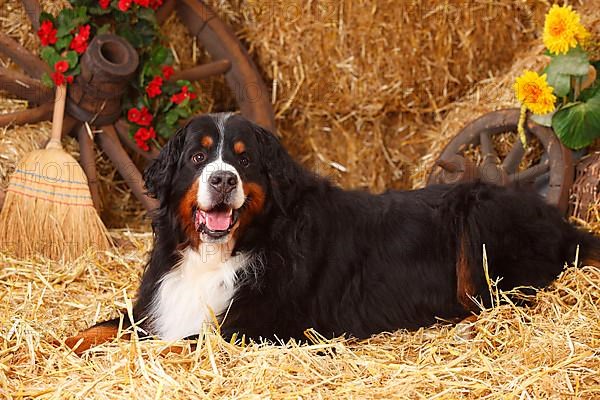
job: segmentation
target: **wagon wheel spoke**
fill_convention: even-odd
[[[175,9],[175,5],[176,1],[174,0],[167,0],[163,2],[163,3],[156,11],[156,19],[158,24],[161,24],[165,22]]]
[[[101,200],[99,186],[93,142],[93,138],[91,137],[87,127],[83,124],[79,124],[77,131],[77,137],[80,149],[80,163],[86,175],[93,203],[97,211],[100,211],[101,207]]]
[[[117,134],[121,142],[126,145],[129,149],[141,156],[148,161],[152,160],[158,156],[159,150],[154,147],[154,145],[150,144],[150,151],[144,151],[137,146],[132,139],[129,133],[129,125],[124,119],[120,119],[113,125],[116,129]]]
[[[484,132],[480,133],[480,142],[483,161],[483,165],[489,165],[491,164],[496,165],[500,164],[500,160],[497,153],[495,149],[490,135]]]
[[[455,155],[449,159],[440,159],[436,161],[436,164],[441,167],[445,171],[451,173],[455,173],[464,172],[465,162],[465,158],[459,155]]]
[[[476,165],[472,162],[459,154],[455,154],[447,158],[440,159],[436,163],[442,170],[438,176],[438,183],[454,183],[476,179],[480,176],[479,171]]]
[[[136,197],[148,211],[152,211],[158,206],[158,202],[154,199],[147,196],[144,188],[144,184],[142,176],[140,172],[120,143],[116,129],[113,125],[108,125],[101,128],[103,132],[98,135],[99,143],[103,150],[111,160],[121,175]]]
[[[21,0],[25,11],[33,27],[36,32],[39,28],[39,18],[42,10],[40,4],[38,0]]]
[[[546,173],[550,170],[550,164],[547,160],[543,162],[529,168],[523,171],[514,173],[509,176],[509,182],[513,183],[518,182],[522,183],[525,182],[529,182],[541,176]]]
[[[4,89],[20,98],[35,104],[41,104],[54,98],[52,90],[45,86],[38,80],[32,78],[19,72],[0,67],[0,88]]]
[[[194,67],[177,72],[173,74],[171,81],[183,80],[194,81],[205,79],[210,77],[227,73],[231,67],[231,61],[223,59]]]
[[[502,163],[502,167],[506,173],[510,174],[514,174],[516,172],[519,165],[525,153],[525,150],[520,140],[516,140],[515,144],[512,147],[510,151]]]
[[[20,125],[37,123],[43,121],[50,120],[52,116],[53,106],[53,102],[48,102],[36,107],[0,115],[0,127],[11,125]]]
[[[51,71],[49,67],[46,63],[30,52],[13,39],[4,33],[0,32],[0,52],[11,59],[29,75],[34,78],[40,78],[45,72],[50,73]]]

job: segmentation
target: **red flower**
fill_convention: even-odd
[[[120,9],[123,13],[124,12],[128,11],[132,3],[132,0],[119,0],[118,5],[119,11]]]
[[[41,25],[37,33],[42,45],[45,46],[57,43],[57,29],[54,28],[53,23],[49,20],[45,20]]]
[[[163,77],[165,80],[169,80],[172,75],[173,75],[174,71],[173,67],[168,65],[165,65],[162,69],[162,73]]]
[[[134,135],[134,139],[136,143],[142,150],[147,151],[149,150],[149,145],[148,147],[147,141],[156,137],[156,134],[153,127],[148,128],[139,128]]]
[[[163,0],[150,0],[150,7],[155,10],[163,4]]]
[[[149,151],[150,148],[149,147],[147,143],[141,140],[137,139],[135,139],[137,146],[144,151]]]
[[[159,76],[155,76],[151,82],[150,82],[146,88],[146,92],[149,97],[153,98],[161,94],[162,92],[161,87],[163,83],[163,79]]]
[[[88,41],[90,33],[90,25],[87,25],[80,27],[78,32],[75,36],[71,42],[70,47],[71,49],[76,51],[78,54],[82,54],[87,49]]]
[[[65,76],[60,72],[54,72],[50,74],[50,75],[56,86],[60,86],[65,84]]]
[[[142,107],[140,111],[140,117],[137,123],[142,126],[150,126],[152,122],[153,118],[152,114],[150,113],[146,107]]]
[[[66,79],[67,83],[69,83],[69,84],[73,82],[74,78],[73,76],[67,76]]]
[[[171,101],[176,104],[180,104],[181,103],[187,98],[191,100],[196,99],[196,94],[188,91],[188,87],[186,84],[184,87],[183,85],[181,92],[175,94],[171,97]]]
[[[130,122],[137,123],[138,123],[139,119],[140,119],[141,113],[137,108],[132,108],[128,110],[127,118]]]
[[[149,7],[150,5],[150,0],[133,0],[134,2],[142,7]]]
[[[111,0],[99,0],[99,6],[103,9],[107,9],[109,7]]]
[[[67,71],[69,69],[69,65],[67,61],[63,60],[56,62],[54,66],[54,71],[59,73],[63,73]]]

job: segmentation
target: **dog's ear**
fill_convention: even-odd
[[[301,186],[303,179],[306,175],[300,165],[296,163],[282,145],[278,138],[274,134],[262,127],[252,124],[259,146],[259,154],[263,170],[269,180],[274,200],[285,213],[287,207],[285,199],[293,197],[285,194],[290,194],[299,186]]]
[[[145,170],[143,175],[145,183],[145,187],[148,195],[162,202],[170,192],[172,180],[175,173],[180,156],[183,149],[187,125],[179,129],[161,150],[157,158]]]

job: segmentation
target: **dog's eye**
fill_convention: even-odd
[[[206,160],[206,156],[203,152],[199,152],[199,153],[194,154],[191,159],[194,164],[199,164],[205,161]]]
[[[244,167],[249,167],[247,166],[251,163],[250,162],[249,158],[245,156],[241,156],[241,158],[239,160],[240,165],[242,165]]]

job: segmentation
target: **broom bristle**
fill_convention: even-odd
[[[111,246],[107,230],[95,210],[85,175],[77,161],[62,149],[45,149],[31,152],[22,159],[10,179],[3,208],[0,214],[0,249],[14,254],[20,257],[39,255],[54,259],[72,260],[82,255],[89,249],[100,251],[107,250]]]

